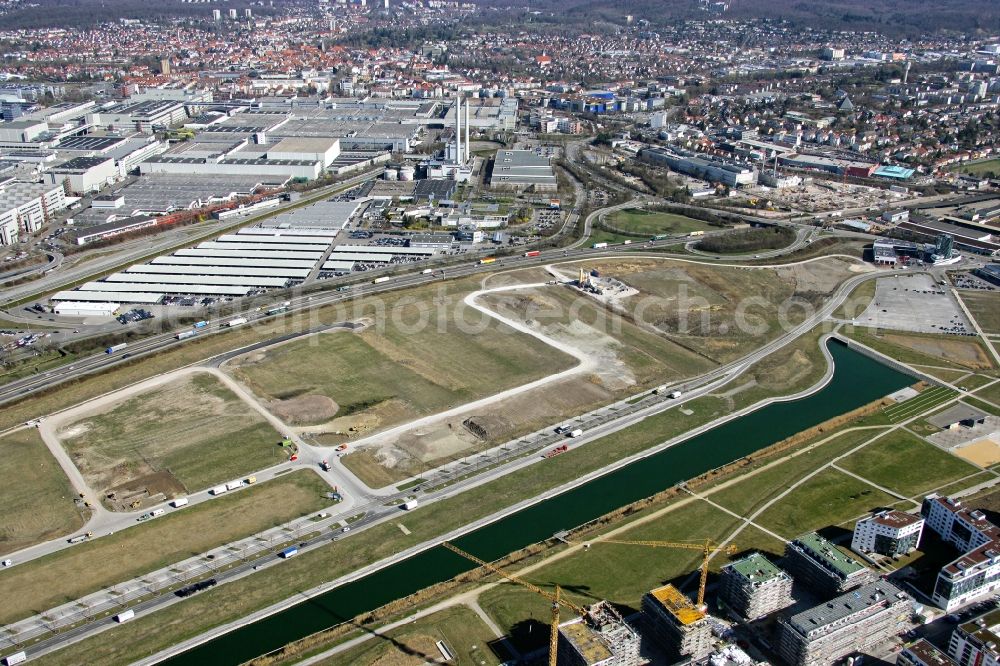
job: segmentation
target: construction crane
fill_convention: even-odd
[[[561,596],[561,588],[557,585],[554,593],[549,592],[512,574],[506,572],[498,567],[471,554],[446,541],[440,544],[455,553],[477,564],[488,571],[519,585],[545,598],[551,602],[551,622],[549,656],[549,666],[557,666],[558,629],[560,621],[560,607],[566,607],[586,618],[588,613],[585,609],[565,600]]]
[[[732,544],[723,547],[708,540],[701,542],[676,542],[654,541],[636,541],[603,539],[592,543],[607,543],[664,548],[699,550],[703,551],[703,559],[700,569],[700,578],[697,605],[700,609],[704,607],[704,599],[708,573],[708,565],[712,552],[720,548],[728,555],[733,555],[739,550]]]

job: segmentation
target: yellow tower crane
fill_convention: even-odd
[[[565,607],[570,609],[584,617],[588,614],[587,610],[561,598],[561,588],[557,585],[553,594],[512,574],[506,572],[498,567],[471,554],[446,541],[440,544],[455,553],[477,564],[488,571],[516,584],[520,585],[550,601],[552,615],[550,635],[549,658],[549,666],[556,666],[557,662],[558,630],[560,619],[560,608]]]
[[[708,540],[698,542],[637,541],[620,540],[608,539],[603,539],[592,543],[607,543],[665,548],[699,550],[703,551],[703,559],[700,569],[700,578],[697,605],[700,609],[704,607],[704,599],[708,573],[708,566],[711,555],[714,551],[721,548],[728,556],[736,553],[738,549],[733,543],[723,547]]]

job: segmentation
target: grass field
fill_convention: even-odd
[[[710,230],[720,228],[710,226],[706,222],[676,214],[642,210],[623,210],[613,214],[607,221],[612,228],[625,232],[634,237],[643,237],[661,234],[684,234],[696,231]]]
[[[326,666],[417,666],[438,661],[443,657],[435,643],[442,640],[456,659],[448,662],[462,666],[488,666],[498,664],[509,657],[500,646],[491,646],[495,638],[489,628],[475,612],[466,606],[456,606],[433,614],[389,632],[385,635],[316,663]]]
[[[1000,334],[1000,292],[974,291],[962,291],[959,295],[985,334]]]
[[[976,390],[975,395],[996,404],[1000,405],[1000,382],[999,382],[990,386]]]
[[[869,444],[863,449],[838,462],[839,466],[883,487],[907,497],[914,497],[978,472],[976,467],[903,430],[897,430]],[[913,461],[920,461],[919,466]]]
[[[951,169],[952,171],[977,176],[986,176],[990,174],[1000,175],[1000,159],[991,159],[983,161],[965,163]]]
[[[895,500],[892,496],[878,490],[866,483],[834,469],[824,469],[777,502],[761,515],[757,522],[762,526],[790,539],[806,532],[830,525],[837,525],[880,507],[890,506]]]
[[[874,298],[877,280],[872,279],[863,282],[854,289],[840,307],[833,312],[832,317],[836,319],[842,319],[851,320],[863,312],[871,303]]]
[[[915,365],[931,365],[950,368],[980,371],[989,374],[996,374],[996,369],[978,338],[943,335],[908,333],[877,333],[874,329],[862,327],[845,327],[842,334],[904,363]]]
[[[934,408],[947,402],[957,395],[954,390],[940,386],[934,386],[922,391],[919,395],[887,407],[883,410],[888,419],[893,423],[901,422],[914,417],[921,413],[928,412]]]
[[[51,455],[35,429],[23,429],[0,438],[0,477],[5,481],[0,487],[0,504],[3,508],[3,516],[0,520],[0,556],[5,554],[70,533],[83,525],[85,516],[74,504],[75,492],[56,461]]]
[[[282,437],[266,420],[214,377],[207,374],[194,374],[171,381],[159,388],[131,397],[110,409],[63,426],[58,436],[91,486],[102,490],[121,489],[123,493],[142,485],[161,486],[164,493],[195,491],[283,461],[288,457],[278,445]]]
[[[413,292],[413,298],[391,297],[381,314],[376,307],[362,308],[358,315],[372,318],[374,325],[360,334],[332,333],[308,337],[249,356],[231,364],[231,372],[269,402],[269,406],[290,422],[305,425],[329,423],[331,432],[341,430],[348,438],[479,398],[570,367],[576,361],[533,338],[519,333],[462,305],[465,290],[453,291],[443,282],[439,293],[430,287]],[[457,317],[470,326],[457,325]]]
[[[190,507],[105,537],[89,541],[4,571],[0,571],[0,586],[4,591],[4,603],[0,608],[0,623],[9,623],[130,578],[144,574],[226,543],[284,523],[329,505],[323,494],[330,489],[315,473],[301,470],[255,486],[244,491]]]
[[[757,510],[784,490],[787,482],[800,478],[822,466],[832,459],[853,449],[882,432],[881,428],[845,432],[834,435],[825,434],[816,439],[825,442],[816,448],[785,459],[778,465],[772,466],[712,494],[711,499],[724,507],[742,515],[747,515]]]

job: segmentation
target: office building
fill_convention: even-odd
[[[901,650],[896,659],[896,666],[956,666],[956,662],[944,652],[937,648],[925,639],[921,639],[915,643]]]
[[[772,563],[760,553],[754,553],[746,557],[723,567],[720,588],[720,597],[727,607],[743,619],[752,620],[762,617],[787,607],[793,603],[792,594],[792,580],[790,576]]]
[[[87,194],[98,191],[118,180],[120,176],[118,168],[113,158],[104,156],[76,157],[48,170],[46,174],[46,181],[52,185],[62,185],[67,182],[71,192],[78,194]]]
[[[959,666],[1000,666],[1000,616],[1000,610],[993,610],[957,626],[952,633],[948,648],[948,654]]]
[[[825,596],[833,596],[858,586],[868,584],[875,579],[875,574],[859,560],[839,549],[826,539],[814,532],[800,536],[787,545],[785,553],[785,567],[797,583],[805,586],[815,593]]]
[[[641,149],[639,155],[640,159],[651,164],[667,167],[674,171],[696,178],[733,187],[756,185],[758,174],[754,168],[713,156],[695,153],[679,149],[670,150],[658,147]]]
[[[787,663],[799,666],[823,666],[834,663],[855,652],[865,651],[893,637],[904,630],[910,614],[911,598],[888,581],[878,580],[781,621],[778,653]]]
[[[647,662],[640,656],[640,636],[636,629],[627,623],[607,601],[601,601],[588,608],[588,614],[586,618],[579,617],[560,624],[557,654],[559,664],[570,666],[638,666]]]
[[[896,510],[878,512],[857,522],[852,539],[851,549],[858,553],[867,554],[871,553],[891,557],[895,557],[907,554],[916,549],[922,533],[924,522],[922,517]]]
[[[67,205],[64,187],[60,184],[48,185],[9,180],[0,182],[0,245],[10,245],[24,239],[25,235],[36,232],[58,211],[65,209]]]
[[[711,628],[703,611],[695,607],[689,599],[672,585],[668,584],[645,594],[642,601],[642,608],[647,618],[653,637],[676,655],[693,659],[701,659],[712,652],[712,637]]]
[[[954,239],[951,235],[945,234],[941,234],[936,238],[934,255],[943,259],[947,259],[952,256],[954,243]]]

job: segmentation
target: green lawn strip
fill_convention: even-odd
[[[971,406],[993,415],[1000,416],[1000,408],[994,406],[980,400],[970,397],[964,397],[961,401]]]
[[[939,406],[952,401],[957,394],[954,390],[939,386],[932,386],[918,395],[887,407],[883,411],[891,423],[898,423],[911,419],[921,414],[930,412]]]
[[[885,431],[881,429],[867,429],[839,433],[814,449],[781,459],[779,463],[709,495],[711,500],[741,515],[749,515],[782,492],[792,483],[837,457],[855,448]],[[830,435],[823,435],[821,439],[827,439]]]
[[[0,438],[0,477],[4,480],[0,487],[0,504],[3,508],[0,523],[0,556],[32,545],[69,534],[84,524],[86,510],[75,505],[76,494],[56,460],[51,455],[35,429],[23,429]]]
[[[929,365],[969,370],[966,366],[949,361],[944,358],[923,353],[885,340],[880,336],[875,334],[874,329],[857,326],[843,328],[841,333],[875,350],[904,363],[914,365]],[[928,335],[927,337],[940,337],[938,336]],[[906,335],[918,335],[907,333]],[[945,336],[949,338],[953,336]]]
[[[867,280],[856,287],[838,309],[835,310],[831,316],[836,319],[841,319],[852,320],[866,310],[874,298],[877,280]]]
[[[0,586],[4,591],[4,603],[0,609],[0,622],[8,623],[72,600],[103,588],[155,570],[317,510],[330,504],[322,495],[329,487],[313,472],[303,471],[289,474],[233,494],[180,510],[107,536],[88,541],[0,572]]]
[[[447,662],[465,666],[486,666],[499,664],[509,656],[504,654],[501,647],[495,646],[502,656],[498,656],[491,645],[495,639],[493,633],[476,613],[466,606],[462,605],[442,610],[375,637],[357,646],[318,662],[321,666],[351,666],[362,664],[410,663],[416,660],[426,663],[434,663],[443,658],[435,643],[442,640],[456,660]]]
[[[1000,404],[1000,382],[987,387],[976,389],[974,393],[978,397],[996,404]]]
[[[791,491],[788,495],[769,507],[755,522],[787,538],[793,538],[800,534],[826,526],[838,524],[894,502],[895,498],[876,489],[869,484],[834,469],[825,469]]]
[[[975,391],[984,386],[991,383],[996,382],[996,378],[984,375],[977,374],[973,374],[961,380],[960,384],[963,389],[969,391]]]
[[[916,369],[926,374],[946,382],[954,384],[971,372],[966,369],[947,369],[921,365],[910,364]]]
[[[916,496],[959,479],[976,473],[977,467],[944,451],[904,430],[895,430],[876,440],[859,451],[838,462],[839,466],[872,482],[906,497]]]
[[[949,496],[953,494],[973,487],[981,483],[997,479],[997,475],[993,474],[988,471],[981,471],[971,476],[961,480],[953,482],[945,486],[932,490],[936,493],[942,496]]]

